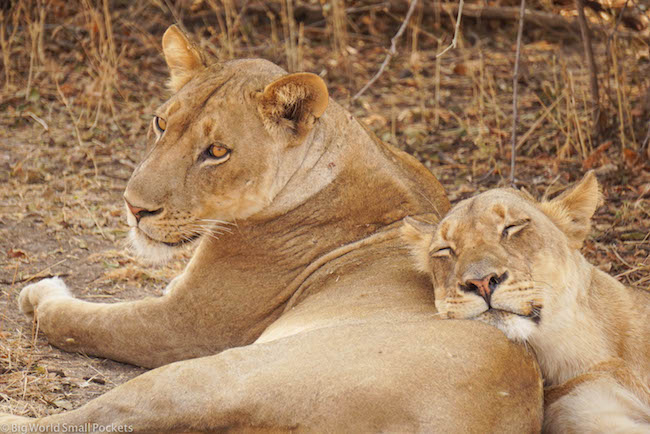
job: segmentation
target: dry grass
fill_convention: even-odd
[[[503,183],[508,173],[515,24],[465,18],[458,48],[437,59],[434,55],[448,44],[455,17],[421,4],[402,38],[397,55],[380,79],[355,103],[349,99],[376,71],[405,11],[369,1],[324,1],[322,11],[315,1],[160,0],[145,2],[83,0],[73,6],[64,0],[24,0],[0,11],[0,46],[2,62],[0,93],[0,400],[0,411],[37,416],[78,405],[142,371],[131,367],[60,352],[33,335],[32,325],[17,313],[16,294],[27,280],[62,274],[78,296],[97,301],[138,298],[158,292],[183,267],[183,260],[164,269],[147,268],[122,250],[126,229],[122,216],[121,195],[129,175],[141,157],[152,110],[166,98],[166,68],[160,54],[160,36],[169,23],[179,21],[192,32],[206,51],[219,60],[250,56],[267,58],[291,70],[308,70],[324,76],[333,96],[385,140],[414,154],[442,180],[453,201]],[[650,120],[650,63],[647,44],[635,39],[596,40],[594,48],[600,71],[604,134],[597,142],[591,134],[588,79],[579,39],[571,33],[529,26],[525,34],[521,68],[517,182],[539,196],[552,193],[578,178],[585,169],[596,169],[603,184],[607,202],[596,214],[594,233],[584,249],[588,256],[625,283],[647,288],[650,281],[650,180],[647,151],[640,148]],[[613,17],[586,11],[593,22],[613,26]],[[549,1],[535,6],[558,11]]]

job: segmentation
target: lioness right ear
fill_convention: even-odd
[[[324,82],[319,76],[309,73],[293,73],[285,76],[269,84],[258,96],[260,113],[266,126],[272,133],[281,135],[287,141],[290,146],[301,144],[314,125],[317,119],[321,117],[327,108],[329,98],[327,88]]]
[[[589,233],[591,226],[591,219],[600,202],[602,197],[598,181],[593,171],[589,171],[578,184],[551,200],[540,204],[542,211],[569,237],[569,245],[573,248],[579,249]]]
[[[403,221],[401,229],[401,234],[402,238],[409,248],[417,269],[422,272],[427,274],[431,272],[430,265],[431,267],[429,250],[435,229],[435,225],[418,220],[407,216]]]
[[[170,79],[167,86],[173,91],[176,92],[182,88],[194,75],[205,67],[205,62],[201,52],[176,25],[172,25],[165,32],[162,39],[162,43],[163,53],[167,64],[170,70]]]

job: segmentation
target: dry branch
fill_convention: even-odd
[[[397,32],[391,40],[391,45],[386,57],[377,72],[352,98],[353,101],[363,94],[381,75],[392,58],[396,53],[396,46],[397,42],[405,30],[417,4],[417,0],[411,0],[411,2],[405,18]]]
[[[568,19],[553,13],[527,9],[525,15],[525,24],[529,25],[569,30],[577,34],[580,30],[580,25],[577,19]],[[465,4],[463,8],[463,16],[487,20],[496,20],[517,21],[519,16],[519,8],[503,6],[486,6],[474,4]],[[297,22],[302,22],[308,25],[325,24],[325,19],[323,13],[322,6],[300,2],[295,2],[294,9],[294,17]],[[361,13],[369,8],[376,9],[384,9],[392,14],[403,14],[407,12],[411,4],[402,0],[388,0],[366,8],[360,7],[353,7],[345,9],[347,14]],[[247,13],[268,17],[269,12],[280,17],[282,10],[277,2],[263,2],[257,1],[247,2]],[[637,38],[650,43],[650,37],[647,32],[642,32],[623,30],[616,30],[616,36],[624,38]],[[184,20],[190,24],[201,24],[206,19],[212,19],[213,13],[208,14],[195,13],[192,17],[188,17]],[[460,4],[452,3],[443,3],[439,5],[441,10],[450,15],[456,15]],[[611,27],[592,24],[591,30],[604,36],[608,36],[611,32]],[[424,8],[423,13],[427,15],[436,13],[435,8]]]
[[[521,0],[519,15],[519,23],[517,36],[516,51],[513,79],[513,117],[512,132],[511,155],[511,162],[510,181],[513,186],[515,185],[515,166],[517,137],[516,133],[518,120],[518,109],[517,100],[519,73],[519,69],[521,49],[521,44],[524,24],[526,11],[525,8],[526,0]]]
[[[563,29],[578,32],[580,31],[580,23],[575,19],[570,20],[558,15],[551,13],[527,9],[525,13],[525,24],[546,27]],[[519,16],[519,7],[484,6],[472,4],[464,6],[463,15],[467,17],[486,19],[511,20],[511,21],[518,20]],[[616,31],[617,36],[627,38],[638,38],[646,41],[650,41],[650,37],[639,32],[620,30]],[[610,34],[611,28],[604,26],[596,25],[592,25],[591,30],[598,32],[605,36]],[[458,5],[454,4],[443,4],[442,8],[445,12],[453,14],[458,10]]]
[[[585,55],[589,70],[590,78],[590,85],[592,100],[591,104],[594,132],[597,138],[600,134],[600,106],[599,89],[597,73],[597,69],[593,53],[590,30],[584,13],[584,0],[575,0],[576,7],[578,12],[578,21],[580,25],[581,32]]]
[[[387,65],[396,52],[396,42],[403,32],[416,6],[417,0],[413,0],[404,21],[395,36],[391,40],[391,46],[389,52],[378,71],[364,87],[352,97],[353,102],[362,94],[371,86],[384,71]],[[457,44],[461,20],[463,12],[464,0],[460,0],[457,9],[457,15],[454,33],[451,43],[444,49],[435,55],[435,58],[439,58],[452,48],[456,48]]]
[[[444,55],[449,49],[456,48],[457,44],[457,39],[459,32],[462,15],[463,12],[464,0],[460,0],[458,5],[457,16],[455,27],[454,34],[452,41],[445,49],[435,55],[436,59]]]

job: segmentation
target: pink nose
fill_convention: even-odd
[[[499,283],[499,279],[496,273],[492,273],[479,279],[469,279],[465,281],[466,288],[470,291],[475,292],[485,299],[489,306],[492,292],[496,289]]]
[[[133,207],[135,206],[131,205],[125,198],[125,202],[129,210],[135,217],[137,221],[139,221],[141,217],[140,212],[144,210],[143,208]]]
[[[149,215],[155,215],[161,212],[162,208],[155,210],[151,211],[144,208],[133,206],[129,201],[125,199],[125,202],[129,210],[133,215],[138,223],[142,217]]]

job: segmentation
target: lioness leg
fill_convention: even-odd
[[[578,386],[571,392],[546,407],[544,422],[544,433],[611,433],[646,434],[650,433],[650,407],[629,391],[617,383],[613,378],[605,377],[586,382]]]
[[[314,330],[269,342],[228,350],[218,355],[170,364],[144,374],[74,411],[33,421],[42,425],[71,424],[128,425],[136,431],[206,431],[224,428],[261,428],[344,432],[392,431],[479,432],[534,432],[541,428],[542,389],[535,362],[522,348],[511,343],[496,330],[476,322],[430,320],[410,323],[370,323]]]
[[[213,347],[200,338],[206,336],[191,329],[205,329],[207,325],[201,324],[195,315],[186,310],[176,309],[172,293],[162,297],[151,297],[136,301],[113,303],[95,303],[79,300],[72,297],[61,279],[46,279],[24,288],[19,297],[19,303],[24,313],[37,315],[39,330],[45,334],[51,344],[68,351],[76,351],[146,367],[156,367],[171,362],[218,352],[217,338]]]

